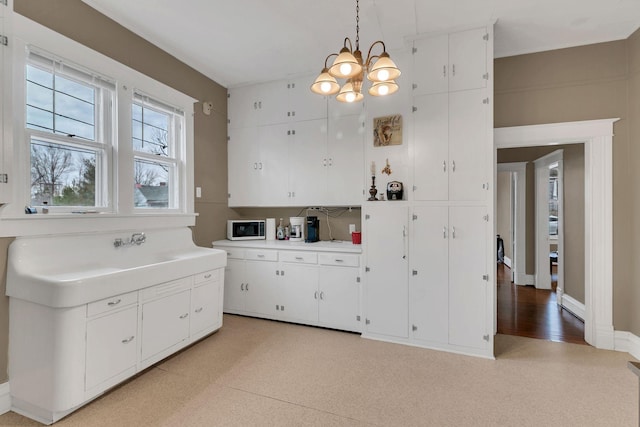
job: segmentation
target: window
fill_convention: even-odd
[[[73,65],[31,51],[28,55],[25,73],[26,104],[25,113],[25,129],[30,148],[30,202],[33,206],[109,208],[108,185],[110,172],[109,155],[111,145],[114,85],[102,77]]]
[[[177,207],[178,169],[180,148],[184,139],[182,133],[184,118],[184,112],[142,94],[135,93],[132,108],[132,143],[134,155],[134,208],[143,208],[172,209]]]

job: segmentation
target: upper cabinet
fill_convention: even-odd
[[[486,87],[489,78],[487,68],[487,56],[488,34],[485,28],[480,28],[418,40],[414,42],[414,77],[413,81],[414,95],[432,94]]]
[[[303,77],[295,79],[274,81],[262,84],[241,87],[230,90],[228,99],[229,128],[237,128],[288,123],[292,122],[326,118],[327,114],[327,103],[326,98],[315,95],[310,91],[309,87],[312,77]]]

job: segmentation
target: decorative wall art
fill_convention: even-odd
[[[375,118],[373,120],[373,127],[374,147],[394,145],[402,145],[402,115],[393,115],[391,116],[387,116]]]

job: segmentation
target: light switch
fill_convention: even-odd
[[[201,187],[196,187],[196,198],[201,198],[202,190],[201,192]]]

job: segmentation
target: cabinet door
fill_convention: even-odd
[[[229,90],[228,101],[228,106],[229,128],[234,128],[254,127],[258,124],[259,108],[259,99],[258,87],[255,85],[236,88]]]
[[[245,289],[245,308],[246,312],[261,315],[272,318],[276,317],[276,313],[275,306],[277,302],[276,296],[277,292],[276,272],[278,271],[278,266],[277,262],[263,261],[246,261],[245,270],[246,274]]]
[[[288,150],[289,136],[286,132],[290,132],[292,128],[286,124],[262,126],[258,127],[259,139],[259,150],[260,154],[259,158],[258,167],[259,183],[255,187],[259,193],[250,205],[257,206],[283,206],[287,205],[289,201],[288,192],[288,170],[289,154]]]
[[[264,83],[258,85],[258,104],[259,116],[258,125],[265,125],[280,124],[289,122],[291,118],[287,113],[290,111],[289,106],[287,80],[279,80],[270,82]]]
[[[364,185],[363,181],[364,137],[364,130],[362,119],[359,115],[348,115],[350,116],[330,117],[328,124],[327,151],[326,170],[327,174],[326,189],[324,204],[341,206],[360,205],[365,198],[363,194]]]
[[[482,89],[449,93],[449,155],[450,163],[449,186],[449,199],[459,201],[482,201],[490,194],[487,190],[488,172],[492,170],[488,161],[491,151],[491,142],[487,135],[487,121],[490,105],[484,103],[486,96],[486,90]]]
[[[137,304],[124,310],[91,320],[87,324],[86,340],[87,344],[86,353],[86,364],[85,389],[89,390],[130,368],[135,368],[137,352]]]
[[[263,168],[260,158],[258,135],[258,131],[256,127],[247,127],[243,128],[229,129],[228,156],[228,178],[229,206],[249,206],[255,204],[260,192],[260,173]]]
[[[298,122],[302,121],[320,119],[326,119],[327,115],[327,97],[313,93],[310,88],[317,76],[306,76],[291,80],[288,85],[289,101],[289,108],[291,111],[291,119]]]
[[[359,269],[350,267],[340,267],[322,266],[319,271],[319,295],[318,318],[320,326],[352,331],[361,331],[361,322],[356,318],[360,314],[359,305],[359,294],[360,290],[358,281]]]
[[[449,280],[448,265],[449,256],[448,251],[449,230],[448,225],[448,207],[417,207],[413,209],[414,217],[411,237],[411,266],[412,274],[410,278],[410,314],[412,326],[412,336],[416,339],[444,344],[448,344],[448,284]]]
[[[294,123],[291,127],[296,133],[289,138],[289,156],[288,163],[283,166],[288,167],[289,175],[289,190],[291,194],[288,204],[298,206],[318,205],[323,203],[326,190],[327,157],[326,152],[327,127],[326,120],[309,120],[309,121]]]
[[[287,263],[283,263],[280,270],[282,271],[278,288],[278,296],[276,304],[279,306],[279,318],[283,320],[308,324],[317,324],[318,320],[318,271],[317,266],[291,264]]]
[[[211,281],[194,288],[192,292],[192,297],[190,331],[191,336],[205,331],[210,332],[220,327],[222,323],[222,314],[220,311],[221,285],[221,281]]]
[[[245,302],[244,298],[245,294],[245,261],[229,258],[227,261],[227,266],[225,267],[224,298],[224,312],[241,312],[245,310]]]
[[[449,61],[451,69],[449,81],[449,91],[455,91],[487,87],[487,81],[485,75],[487,68],[486,64],[487,42],[485,39],[487,32],[485,28],[479,28],[450,34],[449,39]]]
[[[415,54],[414,55],[414,83],[416,86],[414,90],[414,95],[418,95],[440,93],[448,92],[448,34],[414,41]]]
[[[142,354],[141,359],[145,360],[175,345],[188,338],[190,321],[189,317],[190,311],[190,290],[186,290],[176,294],[142,304]]]
[[[490,340],[486,309],[490,305],[488,299],[489,294],[488,289],[489,283],[482,278],[487,274],[487,242],[489,238],[487,231],[488,224],[483,217],[487,211],[482,207],[450,207],[449,272],[449,340],[450,344],[473,348],[485,349],[489,346]]]
[[[366,266],[370,269],[366,274],[365,296],[366,308],[367,332],[397,337],[408,337],[408,229],[407,225],[408,213],[408,208],[381,204],[377,206],[367,206],[365,210],[366,214],[364,224],[365,229],[363,236],[366,247]]]
[[[415,186],[414,199],[420,201],[448,200],[449,195],[448,176],[449,172],[448,159],[449,143],[448,138],[449,134],[448,93],[443,93],[432,95],[425,95],[413,98],[416,109],[414,113],[414,180]]]

